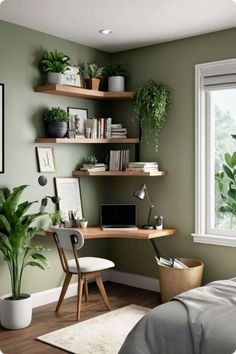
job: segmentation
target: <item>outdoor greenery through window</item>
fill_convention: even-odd
[[[236,200],[235,196],[236,190],[236,186],[235,182],[236,178],[235,171],[235,162],[236,140],[231,136],[236,134],[236,88],[230,89],[218,90],[209,92],[210,96],[211,107],[210,108],[213,124],[214,153],[213,176],[212,184],[214,184],[214,197],[213,195],[214,211],[212,220],[213,228],[219,230],[226,230],[231,231],[236,230]]]

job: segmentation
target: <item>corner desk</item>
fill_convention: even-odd
[[[85,239],[108,238],[122,238],[133,239],[146,240],[150,240],[157,256],[159,259],[161,256],[160,250],[154,240],[156,238],[173,235],[176,233],[176,229],[171,229],[173,228],[158,230],[154,229],[152,230],[142,229],[132,230],[134,229],[128,230],[102,230],[100,226],[92,226],[85,229],[79,229],[82,233]],[[46,236],[52,236],[52,231],[46,231]]]

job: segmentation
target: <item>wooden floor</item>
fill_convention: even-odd
[[[35,340],[37,336],[77,323],[75,320],[76,302],[76,298],[72,297],[64,301],[60,310],[59,314],[54,313],[55,303],[36,308],[33,312],[33,318],[31,326],[27,328],[19,330],[5,330],[0,327],[0,350],[5,354],[27,354],[31,353],[38,354],[64,353],[66,352]],[[117,309],[130,304],[135,304],[152,308],[160,304],[160,297],[158,293],[118,284],[107,282],[105,285],[106,289],[112,309]],[[88,303],[82,302],[81,321],[94,317],[95,317],[107,312],[96,287],[95,284],[89,284],[89,299]]]

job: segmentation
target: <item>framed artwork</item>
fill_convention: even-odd
[[[38,162],[39,172],[55,172],[54,152],[54,149],[50,147],[36,147],[37,156]]]
[[[73,220],[82,219],[83,217],[81,197],[80,186],[78,178],[71,178],[69,177],[65,178],[55,177],[55,184],[57,196],[60,197],[59,208],[61,212],[62,218],[66,220]]]
[[[69,69],[65,71],[63,78],[63,84],[66,85],[73,86],[82,87],[82,82],[80,72],[81,72],[81,68],[78,66],[68,66]]]
[[[69,114],[69,130],[75,131],[74,132],[74,136],[77,137],[81,137],[79,138],[85,137],[85,132],[84,123],[85,121],[88,117],[88,110],[83,108],[66,107]]]
[[[0,173],[4,173],[4,84],[2,83],[0,83]]]

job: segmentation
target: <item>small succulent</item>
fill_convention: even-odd
[[[52,224],[55,225],[60,225],[61,221],[61,213],[58,209],[58,211],[53,212],[55,213],[50,213],[49,215],[52,221]]]
[[[57,107],[52,107],[51,109],[46,111],[44,115],[44,121],[49,122],[68,122],[69,120],[69,113],[62,109],[63,108]]]
[[[96,164],[97,162],[97,157],[93,154],[91,154],[84,159],[84,163],[89,164]]]
[[[62,52],[56,49],[54,52],[50,51],[49,52],[45,52],[40,63],[44,72],[53,72],[60,73],[64,74],[67,69],[68,71],[70,64],[70,58]]]

